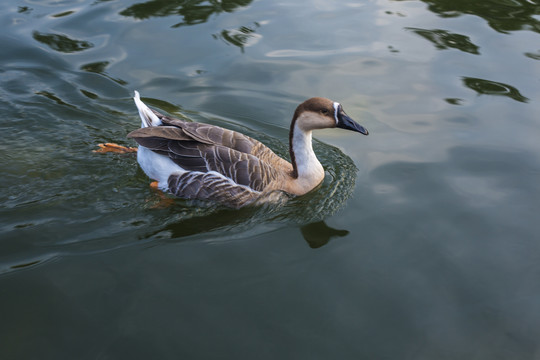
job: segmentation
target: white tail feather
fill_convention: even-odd
[[[142,121],[141,127],[156,126],[161,125],[161,120],[141,101],[140,96],[138,91],[134,91],[134,100],[139,112],[140,117]]]

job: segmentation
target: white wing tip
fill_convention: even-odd
[[[140,95],[138,91],[136,89],[134,92],[134,99],[139,100],[140,100]]]

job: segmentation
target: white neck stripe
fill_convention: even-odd
[[[334,118],[336,122],[336,126],[338,123],[338,111],[340,104],[338,102],[334,102],[333,104],[334,110]]]

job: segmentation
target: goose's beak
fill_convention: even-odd
[[[349,130],[355,131],[360,133],[364,135],[368,135],[369,133],[367,129],[355,121],[351,118],[345,113],[340,104],[337,110],[336,119],[337,122],[336,127]]]

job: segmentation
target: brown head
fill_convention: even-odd
[[[291,126],[292,131],[296,125],[303,131],[308,131],[317,129],[332,128],[336,127],[359,132],[368,136],[368,131],[364,127],[357,123],[346,114],[340,104],[329,99],[320,97],[315,97],[307,100],[298,106],[294,114]]]
[[[293,177],[298,177],[295,155],[293,148],[293,142],[294,132],[299,130],[305,133],[318,129],[333,128],[337,127],[358,132],[364,135],[368,135],[368,130],[356,122],[346,114],[340,104],[329,99],[320,97],[315,97],[307,100],[300,104],[297,108],[292,119],[289,137],[291,162],[293,166]]]

